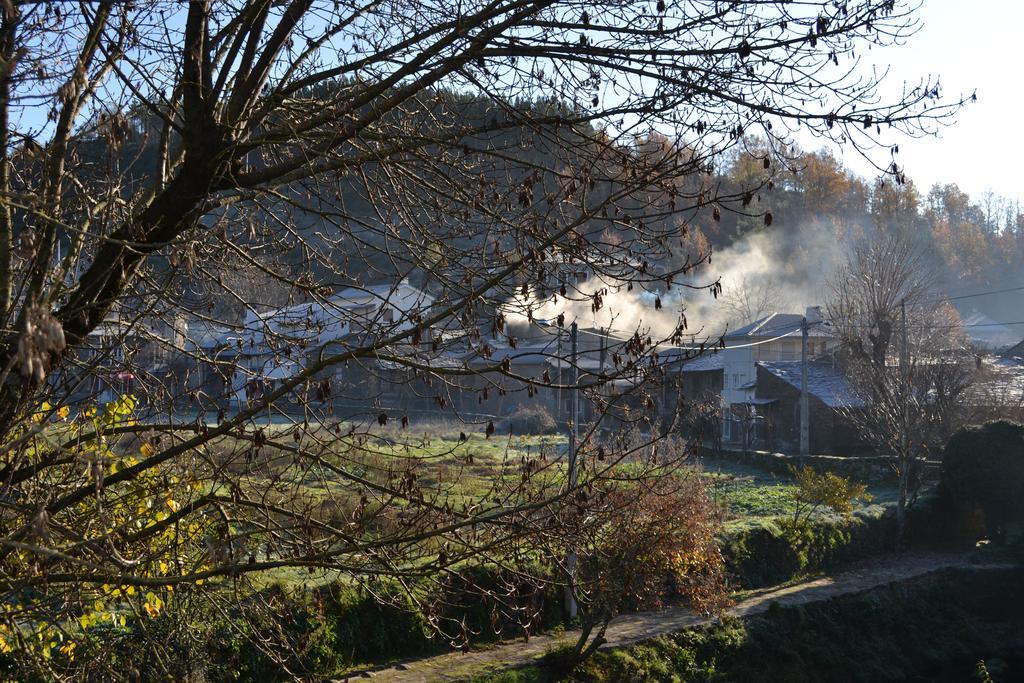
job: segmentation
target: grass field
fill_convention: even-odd
[[[796,507],[793,497],[796,489],[790,476],[771,473],[757,468],[738,464],[719,459],[708,459],[702,466],[709,480],[713,497],[729,512],[730,523],[741,523],[752,518],[759,518],[791,515]],[[883,507],[895,502],[897,494],[895,485],[872,483],[868,490],[873,499],[868,503],[858,502],[858,509],[869,511]]]
[[[319,428],[296,424],[264,424],[263,429],[269,444],[252,457],[251,441],[226,437],[210,445],[210,461],[229,470],[250,499],[309,511],[311,516],[342,527],[350,521],[364,492],[358,480],[391,485],[404,473],[415,472],[416,484],[427,501],[438,506],[471,507],[482,502],[499,505],[514,502],[514,492],[528,463],[539,464],[533,475],[539,482],[556,485],[564,480],[567,440],[564,435],[486,436],[481,429],[457,423],[421,423],[404,428],[392,422],[368,435],[352,434],[349,424]],[[755,526],[773,518],[793,515],[795,487],[791,477],[719,459],[691,463],[702,471],[712,497],[724,511],[727,531]],[[262,576],[259,581],[310,584],[342,578],[335,573],[283,570]],[[373,521],[395,529],[402,525],[402,499],[381,500],[370,505],[388,505],[389,512]],[[893,501],[895,490],[873,485],[871,508]],[[222,477],[212,477],[202,491],[223,490]],[[311,453],[315,457],[300,457],[274,444]],[[138,450],[137,443],[124,443],[126,450]]]
[[[541,462],[543,476],[555,481],[563,477],[567,440],[563,435],[501,436],[462,431],[468,428],[457,424],[434,423],[407,429],[387,427],[375,438],[353,442],[329,432],[311,433],[311,439],[320,448],[329,443],[347,472],[371,479],[378,479],[392,471],[407,469],[415,472],[418,485],[437,499],[456,505],[471,504],[493,496],[506,482],[510,487],[520,477],[524,462]],[[792,478],[720,459],[709,459],[693,465],[701,468],[708,482],[713,499],[719,503],[731,521],[789,515],[793,513],[795,488]],[[290,494],[321,501],[328,506],[336,506],[351,493],[352,483],[343,475],[322,467],[296,467],[289,461],[286,466],[257,468],[245,475],[252,486],[264,486],[268,476]],[[870,489],[873,499],[869,506],[887,505],[895,499],[895,487],[875,484]],[[282,442],[291,440],[289,426],[276,426],[270,436]]]

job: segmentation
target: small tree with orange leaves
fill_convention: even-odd
[[[715,537],[721,527],[722,515],[709,496],[698,471],[692,471],[636,485],[601,488],[586,494],[599,500],[591,502],[591,516],[578,524],[579,569],[573,584],[573,592],[579,605],[581,633],[572,651],[572,661],[579,661],[591,655],[604,643],[607,627],[613,618],[626,610],[658,608],[668,600],[680,600],[702,613],[717,612],[726,602],[723,561]]]

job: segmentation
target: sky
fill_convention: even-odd
[[[1024,204],[1024,139],[1017,126],[1024,113],[1024,52],[1024,0],[924,0],[919,12],[922,28],[903,46],[872,50],[864,55],[865,65],[891,66],[888,87],[898,94],[904,81],[916,83],[921,76],[939,76],[944,94],[953,99],[977,91],[978,101],[962,110],[954,126],[941,130],[940,137],[899,140],[900,162],[922,194],[935,183],[956,183],[976,201],[987,191]],[[848,168],[870,179],[878,174],[854,153],[847,152],[842,156]]]

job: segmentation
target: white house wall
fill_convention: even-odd
[[[742,348],[727,348],[721,352],[723,359],[723,386],[722,395],[725,405],[744,402],[753,395],[753,389],[743,389],[742,387],[756,383],[756,370],[754,356],[754,347],[746,347]]]

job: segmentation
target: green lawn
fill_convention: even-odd
[[[429,497],[456,505],[469,504],[491,498],[505,486],[514,486],[521,475],[523,462],[531,460],[539,462],[545,477],[557,479],[565,475],[563,461],[568,440],[562,435],[490,436],[457,424],[437,423],[404,430],[389,424],[380,435],[367,440],[354,442],[327,430],[312,434],[311,443],[322,451],[327,443],[335,461],[348,472],[372,480],[380,480],[391,472],[407,469],[415,471],[417,483]],[[709,484],[712,497],[722,506],[731,520],[789,515],[794,512],[794,487],[792,477],[713,458],[700,465]],[[287,463],[280,467],[273,466],[245,475],[252,486],[265,486],[267,477],[271,475],[282,492],[336,505],[352,494],[352,483],[341,474],[324,467],[302,467]],[[872,506],[891,504],[897,495],[892,485],[871,485]],[[275,439],[289,443],[288,428],[278,427],[270,436]]]
[[[729,525],[745,524],[760,518],[789,515],[794,513],[795,506],[793,495],[796,489],[790,476],[771,473],[754,467],[737,464],[719,459],[704,462],[704,474],[708,478],[713,498],[724,507],[730,518]],[[870,503],[859,502],[858,509],[866,512],[879,511],[883,507],[895,502],[897,495],[895,484],[873,483],[867,488],[873,499]]]

